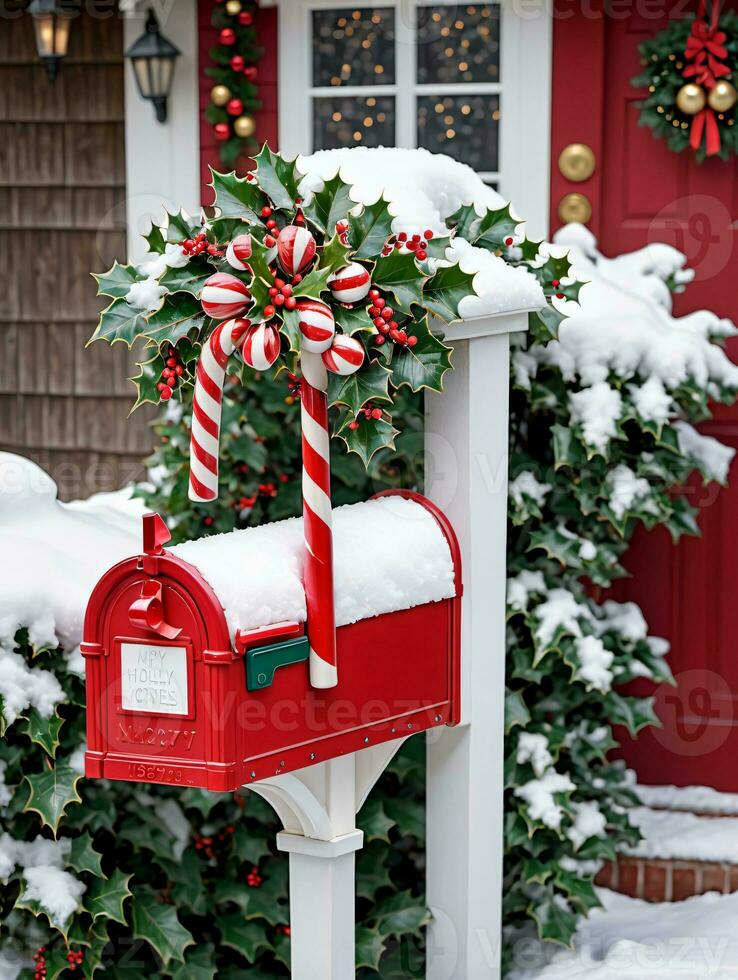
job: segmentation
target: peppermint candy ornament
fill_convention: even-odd
[[[259,371],[268,370],[278,359],[280,352],[280,339],[279,332],[273,324],[264,322],[249,326],[241,346],[241,352],[244,362],[253,369]]]
[[[337,334],[334,339],[331,347],[322,353],[322,361],[326,368],[337,375],[345,376],[350,375],[358,371],[364,360],[365,355],[363,346],[358,340],[345,334]]]
[[[344,303],[355,303],[367,296],[371,285],[369,272],[357,262],[353,262],[337,271],[328,279],[328,285],[335,300]]]
[[[306,351],[317,354],[327,351],[333,341],[335,334],[335,322],[332,310],[327,304],[319,300],[307,299],[300,299],[297,303],[298,321],[301,337],[301,347]]]
[[[314,237],[306,228],[295,225],[287,225],[279,233],[277,239],[277,252],[280,265],[286,274],[293,276],[301,272],[307,267],[314,257],[316,252],[316,243]]]
[[[216,273],[207,279],[201,292],[201,304],[205,313],[214,319],[223,320],[237,317],[246,310],[251,300],[251,295],[246,285],[240,280],[234,276],[226,273]]]
[[[244,234],[236,237],[228,245],[226,251],[226,260],[231,267],[239,271],[244,271],[249,268],[247,262],[252,253],[251,238],[250,234]]]

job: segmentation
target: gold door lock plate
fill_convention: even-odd
[[[582,143],[571,143],[561,151],[558,162],[560,173],[568,180],[574,182],[581,182],[589,179],[595,171],[595,155],[590,147]]]
[[[560,201],[558,207],[558,215],[560,220],[566,224],[574,222],[585,224],[589,221],[592,215],[592,208],[591,203],[586,195],[577,192],[573,192],[565,195]]]

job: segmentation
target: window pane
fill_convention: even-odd
[[[417,105],[418,113],[418,145],[432,151],[445,153],[471,166],[477,171],[498,171],[498,133],[500,114],[498,95],[459,95],[454,96],[419,96]]]
[[[313,150],[355,146],[393,146],[395,141],[395,99],[390,95],[364,98],[344,97],[322,97],[313,99]]]
[[[395,84],[394,8],[368,8],[313,10],[313,85],[317,87],[329,86]]]
[[[417,8],[418,23],[417,42],[417,79],[419,83],[500,82],[500,25],[498,4],[468,5],[421,6]]]

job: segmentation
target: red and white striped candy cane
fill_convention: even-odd
[[[306,547],[304,581],[307,609],[307,628],[310,647],[310,679],[312,687],[324,689],[337,686],[336,634],[334,600],[331,491],[330,486],[330,463],[326,369],[319,355],[303,350],[301,356],[302,376],[301,397],[302,451],[303,463],[302,476],[304,538]]]
[[[216,326],[203,348],[197,365],[193,401],[193,410],[190,446],[190,469],[189,498],[194,501],[202,502],[215,500],[218,492],[218,470],[219,442],[223,387],[227,362],[229,357],[242,341],[250,326],[250,321],[245,319],[231,319]]]

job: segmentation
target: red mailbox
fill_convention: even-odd
[[[86,660],[88,714],[86,776],[198,787],[229,792],[246,783],[297,769],[373,745],[459,720],[461,570],[458,544],[452,526],[437,507],[418,494],[394,490],[381,496],[402,495],[433,517],[432,528],[449,548],[452,584],[448,597],[365,618],[336,629],[338,684],[321,690],[310,686],[308,667],[309,646],[304,623],[296,621],[271,623],[232,635],[221,600],[199,569],[163,547],[169,536],[164,524],[156,514],[144,518],[144,552],[111,568],[96,586],[87,609],[82,650]],[[400,556],[411,568],[413,554]]]

